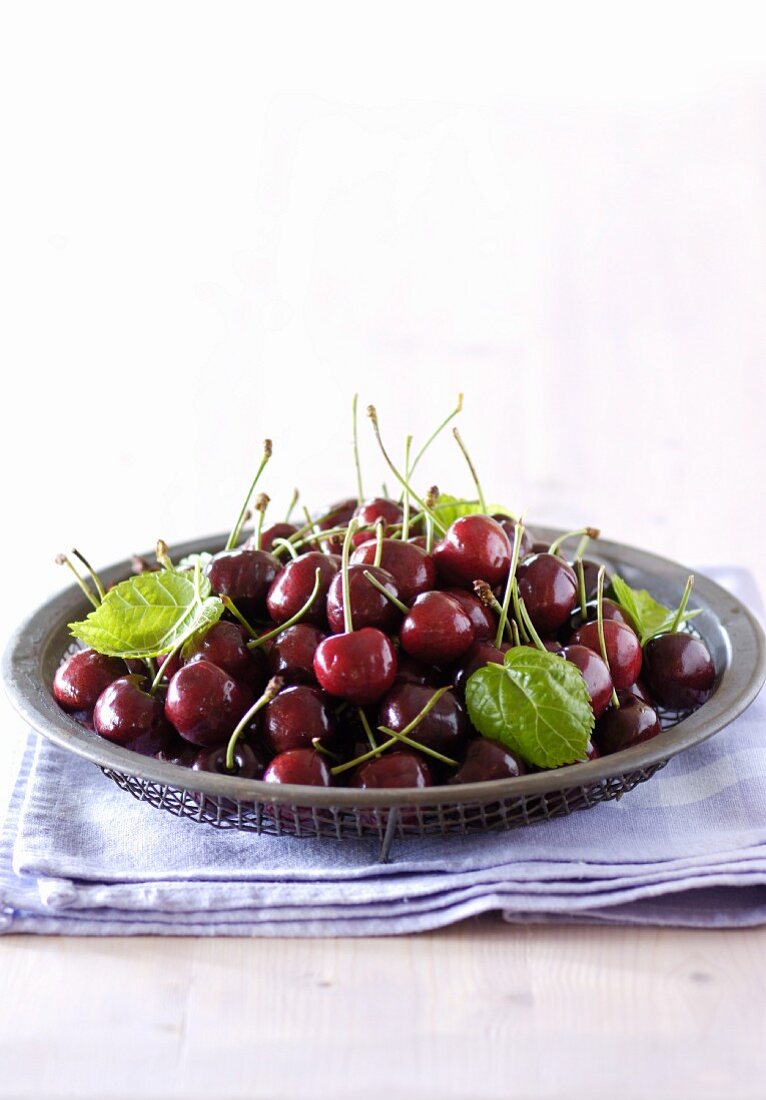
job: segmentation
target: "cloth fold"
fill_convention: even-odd
[[[158,811],[123,794],[93,766],[31,735],[25,745],[0,840],[0,931],[87,935],[132,934],[203,935],[383,935],[427,930],[486,912],[498,912],[508,921],[650,924],[732,928],[766,923],[766,702],[761,699],[717,737],[682,755],[619,802],[604,803],[585,812],[511,832],[398,841],[392,864],[376,864],[377,842],[295,839],[217,830]],[[706,570],[756,610],[761,606],[751,576],[740,569]]]

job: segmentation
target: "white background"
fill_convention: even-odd
[[[2,469],[9,579],[3,597],[4,632],[65,578],[53,565],[54,552],[77,545],[96,562],[230,526],[267,434],[276,452],[264,484],[280,513],[295,484],[313,508],[352,489],[350,396],[378,403],[385,437],[399,450],[407,430],[421,439],[464,391],[463,430],[491,496],[534,519],[599,525],[607,535],[690,561],[731,560],[762,570],[766,322],[766,52],[758,4],[641,5],[367,4],[20,3],[4,8],[0,50]],[[422,468],[421,486],[469,493],[466,471],[447,438]],[[364,423],[366,483],[375,488],[383,472]]]

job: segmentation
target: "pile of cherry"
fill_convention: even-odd
[[[478,735],[468,718],[464,689],[471,674],[489,663],[500,663],[512,645],[541,645],[581,670],[596,723],[586,756],[591,759],[635,745],[661,732],[657,707],[687,712],[704,702],[714,686],[715,672],[708,649],[696,635],[681,631],[663,633],[642,645],[628,611],[598,591],[599,567],[591,561],[567,562],[558,546],[540,546],[526,529],[506,515],[476,512],[456,518],[438,538],[429,530],[427,504],[404,527],[403,502],[384,497],[340,502],[308,526],[281,522],[204,562],[204,573],[229,610],[208,631],[161,663],[154,685],[143,662],[127,661],[88,649],[73,654],[55,673],[54,695],[62,707],[110,741],[167,762],[276,783],[386,788],[421,787],[514,777],[533,769],[503,744]],[[524,618],[498,630],[505,584],[512,567]]]

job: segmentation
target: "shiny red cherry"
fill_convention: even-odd
[[[599,718],[610,704],[613,688],[613,683],[609,670],[600,655],[582,645],[570,645],[560,650],[561,655],[581,671],[589,694],[594,717]]]
[[[267,528],[261,532],[260,543],[260,550],[267,552],[271,552],[273,548],[274,539],[278,538],[283,539],[288,539],[300,529],[295,524],[288,522],[278,522]],[[246,548],[251,549],[249,543],[246,543]]]
[[[254,701],[252,693],[217,666],[205,660],[183,666],[170,681],[165,702],[165,715],[185,740],[204,747],[214,747],[222,744],[229,738],[237,724]]]
[[[170,732],[165,719],[162,700],[150,694],[148,690],[150,683],[146,677],[131,674],[114,681],[99,696],[93,711],[93,720],[96,731],[100,736],[114,743],[148,755],[153,755],[163,747],[168,740]]]
[[[333,784],[333,778],[327,763],[321,754],[312,749],[300,748],[282,753],[275,757],[268,766],[263,777],[265,782],[279,784],[292,784],[328,787]]]
[[[658,717],[654,709],[637,698],[633,697],[625,700],[619,708],[611,708],[605,712],[599,720],[594,731],[593,739],[600,753],[606,755],[626,749],[652,738],[661,732],[661,728]]]
[[[238,740],[234,752],[234,768],[230,771],[226,766],[227,746],[223,745],[215,748],[199,750],[195,755],[191,764],[192,770],[212,772],[216,774],[233,775],[242,778],[259,780],[263,778],[266,765],[263,758],[247,743]]]
[[[356,564],[349,566],[348,574],[353,628],[358,629],[365,627],[375,627],[387,633],[392,633],[397,629],[402,619],[402,612],[367,579],[364,573],[369,572],[396,598],[400,597],[399,589],[392,575],[387,571],[373,565]],[[327,619],[333,633],[340,633],[344,631],[343,577],[339,572],[331,582],[327,597]]]
[[[392,750],[361,765],[355,772],[351,781],[351,786],[362,789],[413,788],[425,788],[432,785],[431,773],[427,764],[413,752]]]
[[[274,580],[282,567],[280,562],[272,555],[261,550],[239,549],[217,553],[205,569],[215,595],[228,596],[235,604],[242,614],[249,618],[257,619],[265,616],[267,594]]]
[[[553,634],[568,621],[577,597],[577,579],[572,569],[563,559],[549,553],[537,553],[527,557],[524,561],[519,563],[516,574],[519,596],[523,600],[530,618],[537,632],[544,635]]]
[[[300,621],[320,626],[326,625],[326,602],[328,590],[332,581],[338,572],[339,565],[336,557],[316,551],[310,551],[289,562],[275,578],[269,590],[266,603],[268,612],[272,620],[278,624],[285,622],[299,612],[309,599],[314,587],[317,568],[319,571],[319,590]]]
[[[319,644],[327,636],[319,628],[309,624],[297,623],[279,633],[274,640],[268,655],[269,670],[272,676],[279,676],[288,684],[317,684],[313,666],[316,650]]]
[[[443,694],[428,713],[423,716],[409,736],[420,744],[453,758],[459,757],[464,749],[469,730],[469,725],[464,705],[452,690]],[[434,696],[436,689],[412,684],[396,684],[381,700],[378,710],[378,724],[400,733],[415,719]]]
[[[495,513],[491,517],[496,520],[507,534],[511,545],[511,551],[513,551],[515,539],[515,521],[505,514],[499,513]],[[535,540],[533,535],[528,529],[524,528],[522,532],[522,536],[519,551],[519,561],[534,552]]]
[[[387,635],[376,629],[369,627],[347,633],[332,635],[321,642],[317,648],[314,659],[314,671],[320,686],[330,694],[358,705],[365,705],[375,702],[392,686],[396,673],[397,662],[394,647]]]
[[[626,689],[638,679],[642,668],[642,650],[636,634],[625,624],[611,619],[603,622],[604,637],[609,669],[614,686],[617,690]],[[601,654],[597,622],[589,622],[572,635],[569,644],[585,646],[596,653]]]
[[[500,585],[507,577],[511,559],[511,544],[507,534],[496,520],[481,514],[459,517],[451,524],[443,538],[435,547],[433,556],[440,576],[447,585],[455,585],[470,588],[476,579],[484,580],[492,586]]]
[[[498,622],[494,612],[475,596],[464,589],[456,588],[448,588],[443,591],[459,602],[471,621],[474,628],[474,641],[482,641],[494,639],[497,629]]]
[[[274,755],[295,749],[312,748],[313,741],[317,738],[324,747],[332,748],[337,741],[337,730],[335,718],[325,695],[319,688],[305,685],[293,685],[285,688],[267,705],[262,713],[261,728],[261,739],[269,751]]]
[[[401,523],[403,516],[402,506],[395,501],[385,498],[374,498],[363,502],[354,510],[354,516],[358,519],[360,527],[373,526],[379,519],[383,519],[387,526],[393,526]]]
[[[624,623],[636,632],[636,625],[632,616],[618,604],[610,599],[604,598],[602,603],[604,620],[611,620]],[[597,602],[593,600],[586,604],[586,616],[584,620],[580,607],[576,606],[570,617],[568,627],[563,628],[570,634],[581,627],[586,622],[597,621]]]
[[[399,632],[400,645],[414,659],[433,664],[451,664],[460,658],[474,642],[475,634],[472,622],[460,603],[450,595],[440,591],[431,591],[417,597],[405,617]]]
[[[113,681],[125,676],[126,668],[125,662],[118,658],[105,656],[91,649],[85,649],[72,654],[56,671],[53,683],[53,693],[60,706],[70,712],[80,711],[91,713],[100,695]]]
[[[685,633],[664,634],[650,640],[644,647],[644,675],[652,695],[661,706],[680,710],[698,707],[709,698],[715,683],[715,668],[708,648],[700,638]]]
[[[436,587],[436,570],[433,559],[423,549],[411,542],[383,538],[380,566],[392,576],[397,587],[401,601],[409,606],[417,595]],[[350,563],[368,566],[374,563],[376,552],[376,543],[372,539],[353,551]]]
[[[483,782],[515,777],[526,774],[526,768],[523,761],[504,746],[482,736],[469,743],[463,763],[460,768],[449,781],[450,784],[457,784]]]
[[[256,694],[260,694],[266,682],[267,677],[266,660],[260,650],[250,650],[247,645],[249,635],[239,623],[221,620],[210,628],[200,639],[193,641],[185,655],[184,663],[188,665],[203,660],[211,662],[235,679],[251,688]]]

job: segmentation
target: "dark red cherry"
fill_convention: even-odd
[[[443,694],[432,708],[419,722],[409,735],[412,739],[425,746],[453,758],[462,755],[469,731],[469,724],[464,706],[452,690]],[[402,732],[418,715],[434,696],[436,688],[411,684],[397,684],[381,700],[378,711],[378,724],[386,726],[396,732]]]
[[[193,770],[211,772],[217,774],[234,775],[239,778],[259,780],[263,778],[266,765],[262,757],[248,744],[239,740],[236,745],[234,752],[234,768],[230,772],[226,767],[227,745],[200,750],[195,754],[191,766]]]
[[[365,572],[369,572],[397,599],[400,594],[393,576],[387,571],[374,565],[350,564],[348,573],[353,627],[359,629],[366,627],[375,627],[387,633],[393,633],[398,627],[402,618],[402,612],[376,588],[365,576]],[[343,578],[341,573],[337,573],[330,585],[327,597],[327,619],[333,633],[344,632]]]
[[[619,604],[605,597],[602,604],[603,608],[603,619],[622,622],[636,632],[636,626],[633,617],[623,608]],[[597,602],[593,600],[586,604],[586,616],[584,620],[580,607],[576,606],[570,617],[568,629],[570,633],[580,628],[586,622],[597,621]]]
[[[273,582],[282,567],[280,562],[272,555],[261,550],[238,549],[217,553],[207,567],[206,571],[214,593],[228,596],[246,617],[256,619],[265,617],[266,597]]]
[[[463,697],[465,693],[465,687],[468,680],[475,671],[489,663],[504,664],[504,654],[511,648],[509,642],[502,642],[499,648],[488,642],[476,642],[467,652],[455,670],[454,679],[454,685],[459,696]]]
[[[327,636],[320,629],[309,624],[297,623],[278,634],[274,640],[268,656],[269,670],[272,676],[279,676],[288,684],[316,684],[316,678],[313,665],[315,653],[319,643]]]
[[[603,564],[589,559],[582,559],[586,592],[586,597],[588,600],[596,598],[598,587],[598,576]],[[608,586],[611,579],[610,574],[606,571],[604,579],[604,589]]]
[[[149,678],[136,675],[129,675],[116,680],[107,687],[98,698],[93,713],[94,726],[99,735],[114,743],[148,755],[153,755],[167,743],[170,733],[165,719],[162,699],[148,694]]]
[[[608,620],[603,623],[605,644],[609,668],[614,686],[617,690],[627,688],[638,679],[642,668],[642,650],[636,634],[625,624],[612,620]],[[573,634],[570,640],[570,645],[583,645],[599,654],[601,653],[597,622],[591,622],[586,624]]]
[[[326,623],[326,602],[328,590],[332,581],[338,572],[338,563],[335,557],[316,551],[310,551],[287,563],[272,584],[267,597],[267,607],[270,617],[277,623],[285,622],[300,611],[311,595],[315,583],[316,569],[321,573],[318,593],[300,621],[322,626]]]
[[[583,676],[590,697],[592,710],[597,720],[609,705],[612,697],[613,683],[609,670],[600,655],[592,650],[581,645],[571,645],[559,650],[562,656],[577,667]]]
[[[647,704],[632,696],[624,701],[620,707],[607,710],[597,722],[593,737],[594,741],[602,756],[626,749],[650,739],[661,732],[659,720],[655,710]]]
[[[167,683],[178,670],[182,663],[181,655],[178,651],[171,654],[161,656],[157,658],[157,667],[162,673],[161,678],[163,682]],[[130,670],[139,673],[138,667]],[[145,674],[144,671],[139,674]]]
[[[526,558],[517,568],[518,591],[535,628],[541,634],[553,634],[568,621],[577,597],[577,579],[571,567],[562,559],[549,553],[537,553]]]
[[[262,713],[261,728],[262,741],[271,753],[276,754],[300,748],[312,748],[312,741],[317,738],[324,747],[332,748],[338,739],[335,717],[328,704],[328,699],[319,688],[303,685],[294,685],[285,688],[268,704]]]
[[[715,684],[715,669],[709,650],[702,640],[692,635],[680,633],[662,635],[650,640],[644,647],[644,674],[649,688],[654,698],[661,706],[679,710],[698,707],[708,699]]]
[[[353,516],[358,504],[357,498],[350,498],[331,505],[327,512],[318,520],[316,525],[320,530],[324,531],[346,526]],[[328,552],[341,553],[343,538],[335,536],[321,542],[323,546]]]
[[[392,576],[397,587],[401,601],[409,606],[417,595],[436,587],[436,569],[432,557],[414,543],[390,539],[383,539],[380,566]],[[372,539],[353,551],[350,561],[354,564],[361,564],[368,566],[374,563],[376,552],[376,542]]]
[[[224,743],[230,736],[239,721],[254,701],[252,693],[216,665],[204,659],[181,668],[170,681],[165,702],[165,714],[177,731],[188,741],[204,747],[215,747]]]
[[[474,642],[475,634],[472,622],[460,603],[450,595],[439,591],[431,591],[418,596],[413,603],[400,628],[399,637],[402,648],[414,659],[433,664],[452,664],[464,654]]]
[[[504,746],[499,743],[480,736],[469,744],[462,766],[449,781],[450,784],[475,783],[515,777],[526,774],[526,768],[523,761]]]
[[[192,643],[185,659],[187,665],[203,660],[211,662],[235,679],[252,688],[258,695],[265,685],[267,676],[266,661],[259,649],[252,650],[247,647],[248,634],[240,624],[222,620],[212,626],[202,638]]]
[[[440,576],[446,584],[471,588],[474,580],[481,579],[493,586],[501,584],[507,578],[511,557],[511,544],[507,534],[497,521],[488,516],[476,514],[458,518],[451,524],[443,538],[435,548],[433,556]]]
[[[481,641],[493,639],[496,634],[498,622],[494,613],[474,595],[464,589],[456,588],[448,588],[443,591],[459,602],[471,621],[474,628],[474,641]]]
[[[515,521],[507,515],[500,513],[495,513],[491,517],[496,520],[506,533],[509,539],[512,553],[515,540]],[[534,537],[530,531],[524,528],[522,535],[519,551],[519,561],[534,552],[535,541]]]
[[[355,509],[354,516],[358,519],[360,527],[373,526],[378,519],[383,519],[387,526],[393,526],[401,523],[403,516],[402,507],[396,501],[385,498],[373,498],[362,503]]]
[[[415,788],[426,788],[432,785],[431,774],[428,765],[415,752],[392,750],[361,765],[355,772],[351,781],[351,786],[362,789]]]
[[[53,693],[60,706],[70,712],[81,711],[91,713],[100,695],[113,681],[125,676],[126,668],[125,662],[118,658],[105,656],[91,649],[85,649],[72,654],[56,671],[53,683]]]
[[[377,701],[392,686],[396,673],[397,662],[394,647],[387,635],[374,628],[364,628],[353,632],[333,635],[323,640],[316,649],[314,660],[314,671],[320,686],[330,694],[358,705],[366,705]]]
[[[300,748],[282,753],[275,757],[268,766],[263,777],[267,783],[294,784],[327,787],[332,785],[333,779],[328,765],[322,755],[312,749]]]
[[[300,529],[295,524],[288,522],[279,522],[261,531],[260,550],[267,552],[271,552],[273,548],[273,543],[275,538],[288,539]],[[253,548],[249,544],[245,544],[247,549]]]

